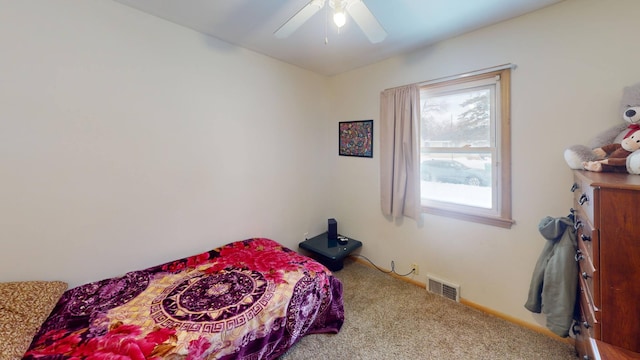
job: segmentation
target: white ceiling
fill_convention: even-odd
[[[502,21],[557,3],[563,0],[363,0],[388,34],[386,40],[372,45],[350,17],[339,33],[331,21],[327,23],[324,9],[318,12],[286,39],[278,39],[272,34],[310,0],[114,0],[121,3],[222,40],[324,75],[334,75],[370,64]],[[328,41],[325,45],[325,28]]]

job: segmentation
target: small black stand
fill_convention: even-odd
[[[313,257],[332,271],[337,271],[343,268],[343,259],[356,249],[362,246],[362,242],[339,235],[337,239],[328,239],[328,234],[326,232],[322,234],[304,241],[299,244],[299,247],[310,252]]]

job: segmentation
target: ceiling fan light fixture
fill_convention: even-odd
[[[329,15],[333,12],[333,21],[339,30],[346,24],[347,12],[355,24],[364,32],[371,43],[376,44],[386,39],[387,33],[362,0],[328,0],[328,6],[326,10],[325,31],[325,43],[327,43],[326,31],[328,22]],[[285,38],[290,35],[304,23],[326,5],[327,0],[310,0],[308,3],[275,31],[274,35],[279,38]]]
[[[333,20],[335,24],[338,28],[341,28],[345,25],[346,21],[346,15],[344,9],[339,9],[341,10],[336,9],[333,16]]]

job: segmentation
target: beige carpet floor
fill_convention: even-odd
[[[322,360],[341,359],[365,359],[369,360],[388,359],[454,359],[565,360],[577,360],[576,352],[569,344],[519,326],[428,292],[423,288],[397,279],[365,265],[346,259],[344,269],[334,273],[344,284],[345,322],[339,334],[318,334],[306,336],[280,359],[285,360],[312,359]]]

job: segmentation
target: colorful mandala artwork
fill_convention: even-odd
[[[151,316],[155,322],[165,327],[173,328],[178,327],[184,331],[217,332],[229,330],[241,326],[261,312],[272,297],[275,290],[273,283],[269,284],[260,273],[248,270],[234,270],[211,274],[197,273],[168,288],[151,303]]]

